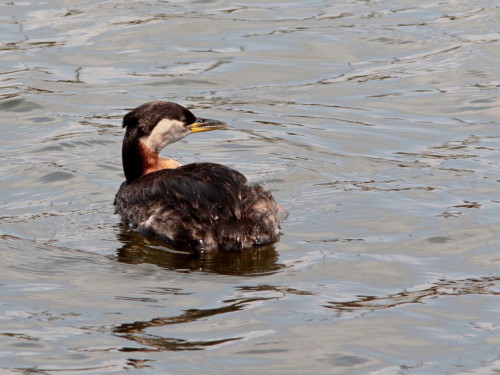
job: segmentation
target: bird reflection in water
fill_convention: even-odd
[[[278,255],[273,245],[269,245],[236,252],[217,251],[199,255],[188,252],[184,253],[165,247],[165,243],[159,239],[145,237],[134,231],[130,231],[125,224],[121,224],[119,239],[124,245],[116,251],[117,260],[124,263],[133,264],[153,264],[163,268],[187,272],[194,271],[212,272],[227,275],[259,275],[271,273],[285,267],[277,263]],[[124,346],[118,350],[125,352],[191,351],[205,349],[230,342],[240,340],[244,338],[238,336],[203,340],[191,340],[154,334],[147,332],[152,328],[158,328],[170,325],[187,324],[213,317],[242,310],[248,305],[274,299],[281,298],[283,293],[279,293],[272,295],[258,296],[254,295],[247,297],[224,301],[223,305],[212,308],[193,308],[182,311],[179,315],[160,317],[154,317],[148,320],[136,321],[116,325],[112,329],[112,334],[135,343],[133,346]],[[175,295],[182,291],[174,291]]]
[[[144,263],[153,264],[163,268],[175,270],[196,271],[210,272],[227,275],[259,275],[276,272],[286,266],[278,263],[278,254],[273,244],[269,244],[247,249],[245,251],[233,252],[220,251],[197,254],[180,251],[168,246],[164,241],[151,237],[145,237],[136,232],[131,230],[124,224],[120,224],[120,230],[117,231],[119,241],[124,245],[115,252],[118,261],[130,264],[140,264]]]

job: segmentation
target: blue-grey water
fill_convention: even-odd
[[[95,374],[371,374],[453,374],[486,375],[500,372],[500,35],[498,2],[489,0],[357,1],[181,1],[13,1],[0,3],[0,374],[54,375]],[[145,238],[120,224],[111,204],[123,177],[121,166],[122,116],[132,108],[150,100],[172,100],[190,108],[197,115],[229,122],[228,130],[191,135],[163,151],[180,162],[209,161],[232,166],[270,190],[289,214],[279,243],[238,253],[215,253],[201,258],[170,251],[161,241]]]

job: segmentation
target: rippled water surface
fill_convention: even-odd
[[[499,6],[496,1],[254,1],[13,1],[0,4],[0,126],[0,374],[492,374],[500,371],[500,253]],[[163,151],[183,163],[209,161],[227,164],[245,173],[251,182],[263,184],[289,212],[280,242],[263,248],[197,257],[168,250],[161,241],[145,238],[120,224],[111,204],[123,176],[121,167],[122,115],[148,100],[178,101],[198,115],[231,123],[229,130],[192,135]]]

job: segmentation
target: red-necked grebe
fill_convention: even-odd
[[[276,203],[272,195],[259,185],[249,186],[245,177],[237,171],[222,165],[213,163],[193,163],[182,166],[174,160],[159,156],[159,152],[167,145],[183,138],[188,134],[225,128],[226,124],[220,121],[197,118],[186,108],[172,102],[156,101],[143,104],[124,116],[123,127],[127,129],[123,140],[122,159],[126,180],[120,187],[114,202],[116,210],[123,220],[144,234],[158,237],[178,248],[192,251],[233,250],[269,243],[277,240],[280,233],[279,214],[282,210]]]

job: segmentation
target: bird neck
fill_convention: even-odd
[[[176,168],[181,165],[174,160],[164,157],[159,157],[158,152],[151,149],[143,142],[140,139],[130,143],[123,143],[122,154],[123,167],[126,179],[129,184],[144,175],[158,170]]]

